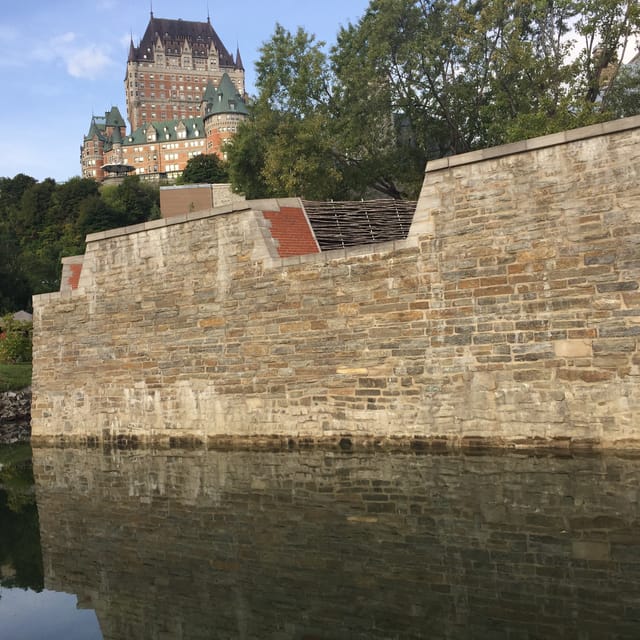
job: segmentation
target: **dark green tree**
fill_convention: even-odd
[[[219,158],[218,154],[200,154],[189,159],[180,177],[177,181],[178,184],[217,183],[227,183],[229,178],[228,173],[228,169],[225,162]]]
[[[101,196],[105,203],[117,213],[106,219],[111,226],[106,228],[113,228],[113,226],[125,226],[135,224],[159,217],[159,186],[142,182],[138,176],[134,175],[125,177],[121,183],[116,186],[102,187]]]
[[[123,218],[123,214],[98,195],[94,195],[83,200],[80,206],[79,217],[77,223],[77,227],[84,236],[88,234],[122,226]]]

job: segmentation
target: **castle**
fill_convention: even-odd
[[[203,153],[224,155],[223,146],[235,133],[239,124],[248,114],[245,98],[244,69],[239,50],[234,57],[226,48],[208,19],[204,22],[155,18],[151,11],[149,23],[137,48],[131,39],[125,81],[127,113],[132,133],[127,134],[125,121],[117,107],[113,107],[102,117],[93,116],[81,148],[81,163],[82,177],[103,181],[107,177],[134,173],[146,179],[176,179],[190,158]]]

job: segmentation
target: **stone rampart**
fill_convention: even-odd
[[[34,298],[34,400],[32,410],[34,438],[70,437],[205,438],[232,436],[443,438],[452,443],[486,439],[501,443],[552,442],[563,445],[578,441],[596,446],[628,446],[640,443],[640,351],[640,116],[430,163],[408,240],[280,259],[262,210],[288,203],[236,204],[228,208],[180,216],[90,236],[77,289]]]

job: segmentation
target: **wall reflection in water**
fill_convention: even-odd
[[[34,459],[46,588],[79,594],[86,606],[95,607],[105,639],[252,638],[637,638],[640,627],[640,460],[607,457],[447,456],[384,453],[343,454],[316,450],[297,452],[203,451],[118,451],[34,449]]]

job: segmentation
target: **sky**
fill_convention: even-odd
[[[0,25],[0,73],[3,95],[0,99],[0,119],[3,129],[0,139],[0,176],[12,177],[21,172],[40,180],[50,177],[61,183],[80,173],[79,153],[84,135],[88,132],[92,115],[101,116],[115,104],[126,119],[124,77],[131,36],[137,47],[149,21],[151,6],[155,17],[203,21],[210,15],[212,24],[228,50],[234,53],[239,46],[246,73],[247,92],[254,93],[254,65],[259,56],[259,47],[272,36],[277,22],[293,32],[300,25],[321,40],[333,45],[340,27],[357,22],[368,6],[370,0],[245,0],[241,2],[226,0],[60,0],[19,0],[3,3]]]

